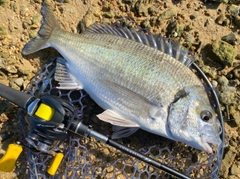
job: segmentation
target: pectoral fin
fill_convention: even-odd
[[[102,113],[96,116],[103,121],[110,123],[113,125],[125,127],[140,127],[137,124],[131,121],[124,118],[112,110],[107,109],[109,110],[107,110]]]
[[[62,58],[58,57],[60,58],[57,58],[56,70],[54,75],[54,79],[59,82],[59,86],[58,89],[64,89],[68,90],[79,89],[83,89],[82,85],[76,82],[72,76],[69,72],[67,68],[66,60]]]

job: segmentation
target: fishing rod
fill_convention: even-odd
[[[29,146],[31,146],[27,148],[32,148],[39,152],[49,154],[55,156],[53,161],[47,172],[51,175],[55,174],[60,164],[63,157],[63,153],[58,153],[51,147],[55,144],[65,140],[69,132],[86,137],[93,137],[127,154],[153,166],[154,167],[159,169],[172,175],[182,179],[189,179],[191,178],[157,161],[121,144],[111,139],[111,138],[101,134],[93,130],[91,126],[83,124],[81,120],[74,118],[74,106],[66,101],[62,99],[52,96],[42,96],[38,98],[34,97],[30,95],[11,88],[4,85],[0,83],[0,96],[8,100],[27,111],[28,117],[26,120],[29,125],[28,135],[25,139]],[[5,156],[0,159],[0,170],[4,171],[8,171],[14,168],[15,163],[22,150],[21,145],[11,145],[5,155]]]

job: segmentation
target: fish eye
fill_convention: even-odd
[[[201,119],[206,122],[210,120],[212,117],[212,113],[206,110],[205,110],[201,112],[200,115]]]

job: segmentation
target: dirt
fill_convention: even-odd
[[[222,108],[225,119],[225,130],[229,141],[229,145],[226,149],[222,170],[220,173],[222,178],[234,178],[240,177],[238,172],[232,172],[240,167],[240,157],[239,153],[240,139],[240,73],[240,44],[239,32],[240,25],[238,0],[226,3],[214,1],[186,0],[88,0],[81,1],[77,0],[65,0],[62,2],[49,0],[48,2],[61,23],[61,25],[65,30],[76,33],[82,30],[82,25],[88,26],[94,23],[112,23],[119,19],[122,21],[128,19],[127,21],[133,23],[135,27],[139,26],[145,29],[149,29],[153,34],[159,34],[170,38],[175,42],[180,43],[187,48],[196,56],[196,61],[219,91]],[[32,38],[36,36],[40,26],[41,16],[40,12],[42,0],[0,0],[0,82],[19,90],[24,90],[33,76],[50,57],[54,56],[58,53],[53,49],[49,49],[24,57],[20,54],[24,45]],[[0,154],[4,154],[9,143],[17,141],[17,128],[18,128],[16,115],[17,107],[0,97]],[[231,50],[236,51],[236,55],[230,57],[232,61],[226,63],[222,61],[221,57],[211,56],[211,46],[214,41],[219,41],[225,36],[229,37],[226,41],[231,48],[230,55],[234,54]],[[18,178],[19,176],[14,171],[10,173],[0,172],[0,178]],[[225,82],[219,77],[226,77]],[[230,163],[228,156],[232,157]],[[230,111],[229,116],[227,111]],[[228,36],[232,33],[231,37]]]

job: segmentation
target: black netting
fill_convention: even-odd
[[[121,179],[134,178],[144,179],[171,178],[168,174],[132,157],[125,154],[118,150],[92,138],[84,138],[73,134],[69,134],[67,139],[58,147],[62,150],[65,156],[55,176],[51,176],[47,174],[47,170],[52,158],[52,156],[35,153],[25,147],[25,160],[21,162],[27,166],[26,174],[27,178],[77,178],[117,178]],[[125,139],[117,140],[121,143],[174,169],[191,177],[198,178],[216,178],[220,168],[222,156],[222,150],[221,146],[217,147],[213,146],[213,153],[210,155],[190,147],[185,144],[177,142],[146,132],[142,130],[138,130],[135,134]],[[55,66],[55,59],[41,69],[32,80],[27,90],[31,95],[38,97],[41,95],[53,95],[67,100],[75,106],[75,117],[83,120],[85,124],[92,125],[93,129],[104,135],[110,135],[112,131],[111,125],[103,122],[97,119],[96,115],[103,110],[95,104],[89,97],[85,91],[81,90],[60,90],[56,88],[57,84],[53,77]],[[21,139],[24,142],[28,129],[25,120],[25,112],[20,110],[18,114],[19,120]]]

